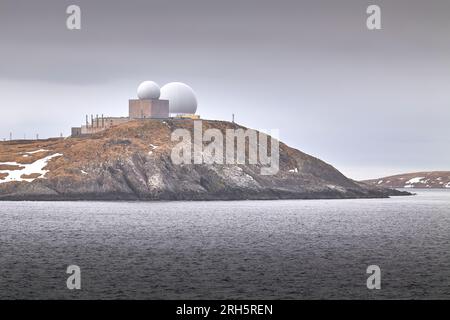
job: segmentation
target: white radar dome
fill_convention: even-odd
[[[195,93],[192,88],[185,84],[180,82],[173,82],[165,85],[161,88],[161,94],[160,98],[163,100],[169,100],[169,113],[176,114],[195,114],[197,107],[197,99]]]
[[[160,96],[161,91],[159,85],[156,83],[152,81],[143,81],[139,86],[137,90],[137,94],[139,99],[143,100],[152,99],[158,99]]]

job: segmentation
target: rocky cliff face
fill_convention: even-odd
[[[383,197],[402,194],[395,191],[350,180],[330,165],[320,160],[280,143],[280,157],[279,172],[275,175],[261,175],[260,165],[221,165],[191,164],[175,165],[170,158],[171,151],[176,142],[171,141],[171,133],[178,128],[193,130],[193,120],[145,120],[130,122],[87,137],[30,141],[9,141],[0,143],[0,199],[5,200],[221,200],[244,199],[301,199],[336,198],[362,198]],[[227,122],[202,120],[204,129],[213,128],[220,130],[243,128],[235,124]]]
[[[391,176],[377,179],[369,180],[364,182],[375,186],[379,186],[389,188],[429,188],[450,189],[450,171],[434,171],[430,172],[421,172],[409,173]]]

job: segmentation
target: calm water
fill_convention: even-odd
[[[45,299],[68,298],[172,299],[271,298],[283,299],[336,298],[450,298],[450,190],[436,191],[419,191],[418,196],[365,200],[307,200],[271,201],[122,203],[90,202],[0,202],[0,298]],[[73,292],[66,289],[66,267],[72,264],[80,266],[82,274],[82,290]],[[382,272],[382,289],[369,291],[366,287],[366,267],[372,264],[380,265]]]

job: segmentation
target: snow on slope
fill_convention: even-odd
[[[403,174],[376,179],[364,181],[363,182],[379,186],[391,188],[450,188],[450,171],[432,171],[428,172],[420,172]]]
[[[55,153],[57,154],[50,155],[41,159],[37,160],[30,164],[23,164],[15,162],[0,162],[0,165],[20,166],[19,170],[0,170],[0,173],[8,175],[4,179],[0,179],[0,183],[4,183],[14,181],[22,181],[31,182],[35,180],[36,178],[40,178],[44,177],[48,170],[44,170],[48,162],[53,158],[58,157],[63,155],[59,153]],[[39,174],[39,176],[35,178],[22,178],[23,175],[30,175],[33,174]],[[30,152],[31,153],[40,152],[42,150],[38,150],[40,151]]]

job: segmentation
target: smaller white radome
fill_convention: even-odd
[[[158,99],[160,96],[160,92],[161,94],[160,88],[158,84],[152,81],[143,81],[139,86],[137,90],[137,94],[139,99],[143,100],[154,99]]]

